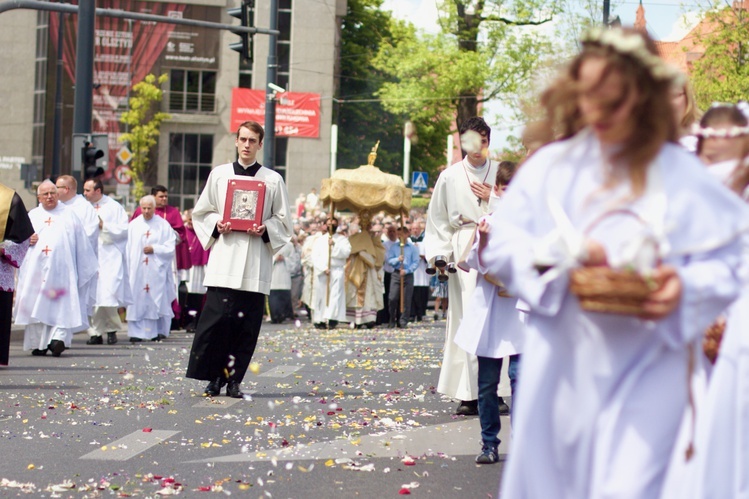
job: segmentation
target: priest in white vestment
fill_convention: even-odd
[[[29,214],[35,233],[30,240],[30,247],[20,269],[16,300],[15,325],[25,325],[24,338],[24,350],[32,350],[32,355],[45,355],[49,351],[55,356],[59,356],[65,349],[71,347],[73,332],[88,327],[88,319],[85,312],[88,286],[97,273],[96,257],[79,218],[67,207],[58,201],[57,187],[50,180],[43,181],[37,190],[40,206],[31,210]]]
[[[77,215],[81,222],[85,232],[95,253],[98,255],[99,220],[96,212],[83,195],[77,194],[77,181],[72,175],[60,175],[55,182],[58,192],[59,202],[61,202],[70,208]],[[96,300],[97,284],[97,279],[92,279],[86,291],[88,298],[82,305],[85,305],[84,312],[89,317],[92,315]]]
[[[488,158],[488,147],[491,130],[482,118],[471,118],[461,125],[461,134],[477,134],[481,144],[466,152],[464,159],[443,171],[437,180],[427,214],[427,222],[424,239],[426,258],[429,265],[433,266],[437,257],[444,257],[448,263],[457,264],[467,248],[480,217],[489,212],[489,201],[497,170],[497,164]],[[456,332],[464,313],[465,307],[474,292],[477,277],[476,270],[468,272],[459,271],[449,275],[448,288],[449,300],[443,358],[437,391],[460,401],[456,414],[478,415],[477,403],[478,391],[477,377],[478,367],[476,356],[461,349],[454,341]]]
[[[128,273],[127,255],[128,229],[128,216],[121,204],[103,193],[103,187],[99,179],[90,179],[84,183],[84,194],[98,217],[100,231],[97,243],[98,247],[99,268],[96,301],[90,324],[88,345],[103,344],[103,334],[107,335],[106,343],[112,345],[118,343],[117,331],[124,329],[119,313],[119,308],[128,306],[131,302],[131,294]]]
[[[235,142],[239,161],[216,166],[212,171],[193,211],[193,225],[203,247],[211,250],[206,270],[205,284],[208,289],[205,305],[197,327],[190,355],[186,376],[190,378],[210,381],[203,392],[208,396],[217,396],[225,384],[228,397],[244,398],[240,386],[251,361],[259,336],[266,299],[271,287],[273,256],[292,239],[293,229],[289,208],[288,195],[283,178],[276,172],[259,164],[255,159],[263,143],[264,130],[257,122],[249,121],[238,126]],[[233,230],[231,221],[224,218],[226,197],[230,179],[245,178],[264,182],[265,192],[260,224],[245,231]]]
[[[303,275],[303,284],[302,289],[301,302],[307,306],[311,315],[311,311],[313,304],[313,281],[314,269],[312,251],[315,241],[325,232],[317,229],[317,224],[313,222],[310,226],[310,233],[305,239],[301,251],[301,260]]]
[[[338,323],[346,320],[345,276],[344,268],[351,251],[351,246],[347,237],[337,232],[338,222],[336,218],[330,218],[327,223],[331,225],[332,236],[328,233],[324,233],[316,240],[312,249],[313,271],[313,290],[312,323],[319,327],[335,327]]]
[[[156,201],[152,195],[146,195],[140,201],[141,214],[130,222],[128,229],[127,252],[127,263],[129,271],[129,285],[133,296],[132,303],[127,308],[128,335],[132,343],[146,340],[159,341],[169,336],[170,325],[173,315],[172,302],[176,297],[176,289],[171,271],[172,261],[175,257],[176,235],[169,222],[155,215]]]

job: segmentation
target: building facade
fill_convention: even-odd
[[[192,208],[212,167],[236,159],[232,118],[237,113],[236,87],[265,91],[269,36],[256,34],[251,43],[252,62],[243,61],[229,46],[240,38],[228,31],[98,16],[96,22],[92,129],[94,134],[106,134],[109,150],[104,181],[108,191],[126,193],[128,150],[118,137],[128,129],[118,119],[127,108],[132,86],[149,74],[167,74],[161,110],[171,116],[162,124],[158,144],[152,149],[146,185],[163,184],[170,188],[170,203],[183,209]],[[0,76],[6,94],[0,105],[0,181],[20,191],[27,203],[36,204],[35,197],[21,179],[21,164],[37,165],[37,181],[56,171],[68,174],[81,155],[72,142],[77,16],[17,9],[0,15],[0,37],[6,49],[0,55],[4,69]],[[280,127],[277,111],[276,168],[286,179],[291,198],[318,185],[329,173],[332,100],[335,91],[341,19],[346,13],[346,0],[278,0],[278,76],[275,83],[293,94],[305,95],[315,105],[315,133],[295,137],[296,127]],[[127,0],[98,0],[97,7],[234,24],[239,24],[226,10],[244,5],[254,26],[268,28],[270,13],[267,1],[205,0],[178,2],[162,2]]]

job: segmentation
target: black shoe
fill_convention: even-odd
[[[159,342],[164,340],[167,338],[166,336],[162,334],[159,334],[154,338],[150,340],[154,342]]]
[[[87,342],[85,343],[88,345],[101,345],[103,344],[103,340],[101,335],[97,335],[95,336],[91,336]]]
[[[61,353],[65,350],[65,346],[63,341],[59,340],[52,340],[49,345],[48,348],[54,357],[60,357]]]
[[[402,328],[406,328],[408,325],[408,321],[399,321],[398,327]]]
[[[240,388],[240,383],[235,381],[230,381],[227,386],[226,392],[227,396],[234,398],[243,398],[244,395]]]
[[[323,323],[315,323],[314,326],[317,329],[327,329],[327,324]]]
[[[497,446],[491,445],[484,445],[480,454],[474,459],[477,464],[493,464],[497,463],[499,459]]]
[[[395,328],[397,327],[396,322],[392,321],[390,323],[389,321],[388,328]]]
[[[329,320],[328,325],[328,329],[335,329],[338,325],[338,321],[334,320]]]
[[[219,377],[212,381],[205,387],[204,394],[207,396],[217,396],[220,394],[221,388],[225,383],[224,378]]]
[[[40,350],[42,349],[33,349],[31,353],[32,353],[33,356],[44,356],[47,354],[47,350],[49,349]]]
[[[142,342],[143,340],[141,338],[135,337],[130,337],[129,340],[131,343]]]
[[[107,344],[109,345],[113,345],[117,343],[118,343],[117,333],[115,332],[108,332],[107,335]]]
[[[478,415],[478,400],[473,400],[471,401],[461,401],[455,413],[456,415],[471,416]]]
[[[502,397],[499,397],[499,414],[501,415],[505,415],[505,416],[510,414],[510,407],[505,402]]]

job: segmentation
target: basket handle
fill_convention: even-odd
[[[643,226],[647,224],[637,213],[629,209],[623,208],[619,208],[604,212],[592,221],[586,228],[583,232],[583,234],[587,235],[597,226],[603,221],[607,218],[612,215],[619,214],[628,215],[634,218],[640,222]]]

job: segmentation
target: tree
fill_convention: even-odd
[[[698,40],[705,49],[704,54],[692,64],[691,77],[699,106],[705,110],[714,102],[734,102],[747,99],[749,92],[749,1],[733,2],[733,6],[708,10],[704,15]]]
[[[122,114],[120,121],[129,127],[129,131],[121,135],[119,141],[127,143],[133,155],[130,165],[133,182],[133,195],[137,199],[145,195],[144,182],[147,172],[151,148],[157,144],[161,123],[171,116],[167,113],[153,111],[153,105],[161,102],[163,97],[161,87],[168,79],[167,74],[157,77],[150,73],[140,82],[133,86],[134,95],[129,99],[129,110]]]
[[[385,82],[378,94],[382,97],[385,108],[392,112],[408,114],[418,125],[424,121],[454,119],[456,126],[472,116],[479,115],[480,104],[490,100],[510,98],[528,83],[539,60],[552,49],[547,38],[521,26],[535,26],[547,23],[559,10],[557,3],[534,0],[505,1],[501,0],[443,0],[439,6],[441,14],[441,32],[436,35],[417,34],[412,26],[395,23],[392,29],[394,35],[392,42],[382,45],[374,66],[395,78],[397,82]]]
[[[395,78],[373,67],[373,60],[379,52],[381,45],[392,37],[390,12],[381,10],[383,0],[348,0],[347,5],[347,15],[343,18],[340,65],[340,85],[335,107],[337,111],[335,119],[339,126],[338,167],[343,168],[354,168],[365,163],[369,152],[376,141],[381,140],[376,165],[386,172],[401,175],[403,166],[403,136],[405,122],[411,118],[407,113],[396,112],[386,109],[377,93],[385,82],[394,82]],[[434,173],[444,162],[444,144],[449,128],[438,123],[426,123],[417,127],[418,144],[412,148],[411,161],[413,168]]]

